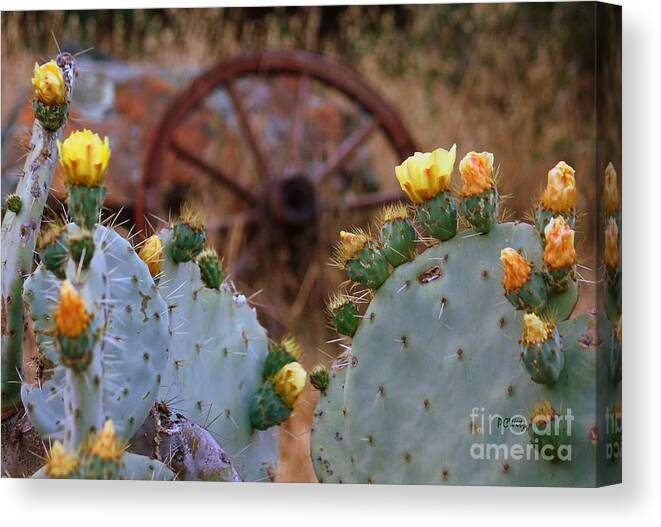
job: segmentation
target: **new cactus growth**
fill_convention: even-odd
[[[543,249],[537,229],[525,223],[497,223],[497,202],[490,155],[469,154],[463,171],[465,187],[460,190],[463,211],[475,228],[426,249],[411,260],[396,267],[382,285],[375,290],[366,311],[360,314],[350,349],[331,367],[328,386],[322,393],[314,417],[311,439],[311,458],[320,482],[372,483],[550,485],[591,485],[620,478],[620,465],[605,462],[606,438],[593,433],[595,427],[604,428],[607,412],[620,398],[619,385],[612,384],[606,343],[611,330],[607,320],[589,313],[565,322],[576,304],[576,285],[573,281],[563,293],[551,292],[542,271]],[[542,422],[541,401],[551,409],[548,427],[529,428],[530,419]],[[477,198],[468,204],[466,196]],[[503,300],[503,290],[511,301]]]
[[[330,381],[329,371],[323,364],[319,364],[314,367],[310,373],[310,382],[314,388],[324,393],[327,389]]]
[[[476,232],[484,234],[489,232],[496,223],[499,210],[499,196],[493,174],[494,155],[488,152],[469,152],[460,163],[459,168],[462,179],[462,185],[460,190],[461,198],[460,211],[464,218],[472,225]]]
[[[41,115],[37,115],[32,130],[29,151],[24,165],[23,174],[15,190],[14,209],[18,208],[18,212],[9,209],[2,221],[2,304],[3,318],[2,345],[2,408],[15,408],[20,400],[20,391],[24,326],[24,310],[21,300],[24,279],[32,271],[33,255],[45,205],[57,161],[56,143],[62,136],[62,130],[67,113],[63,110],[62,119],[55,123]],[[72,92],[76,66],[73,56],[62,52],[55,61],[55,69],[51,63],[43,70],[46,76],[37,78],[34,92],[36,113],[40,114],[39,108],[60,104],[68,106]],[[37,66],[35,73],[42,72],[42,67]]]
[[[358,328],[360,320],[360,314],[357,305],[348,296],[335,294],[328,302],[326,310],[330,325],[340,334],[352,337]]]
[[[176,221],[172,227],[172,235],[169,250],[170,256],[175,263],[182,263],[194,260],[204,247],[205,239],[206,235],[204,229],[203,221],[199,212],[189,203],[185,203],[182,208],[180,216]]]
[[[19,195],[14,193],[9,193],[6,198],[6,206],[7,210],[16,214],[20,213],[22,205],[22,201]]]
[[[214,248],[206,248],[201,252],[197,258],[197,262],[200,270],[201,278],[205,285],[207,287],[211,289],[219,289],[224,279],[224,275],[222,269],[222,265]]]
[[[300,346],[292,337],[284,338],[280,344],[271,346],[264,364],[263,374],[264,382],[251,401],[250,410],[250,418],[253,426],[258,430],[264,430],[282,423],[288,418],[306,383],[307,374],[301,365],[297,361],[301,354]]]
[[[525,368],[534,382],[542,384],[552,384],[558,380],[564,366],[564,355],[560,335],[554,323],[542,319],[534,314],[530,313],[523,316],[523,334],[520,343],[520,357]]]
[[[381,247],[364,231],[357,229],[353,232],[340,231],[340,240],[335,249],[334,263],[339,267],[345,270],[350,279],[370,289],[376,289],[385,281],[389,274],[389,264]]]
[[[417,236],[411,221],[408,216],[408,212],[405,206],[400,204],[386,206],[382,214],[379,231],[384,254],[390,264],[395,267],[411,259],[414,252],[414,244]]]

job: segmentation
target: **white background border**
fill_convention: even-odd
[[[169,483],[0,480],[0,516],[5,522],[72,526],[79,525],[203,525],[259,524],[297,526],[354,525],[404,526],[430,524],[461,525],[515,525],[564,526],[573,525],[648,523],[661,517],[661,462],[661,320],[659,280],[661,273],[661,102],[661,1],[623,0],[624,100],[623,204],[625,211],[623,240],[625,273],[624,301],[625,367],[624,394],[624,485],[597,490],[465,487],[363,486]],[[137,5],[124,1],[83,1],[3,0],[1,9],[76,9],[135,7],[192,7],[181,1],[141,1]],[[340,2],[251,2],[247,5],[295,5],[336,3]],[[195,0],[194,6],[245,5],[241,2]],[[359,3],[393,3],[364,1]]]

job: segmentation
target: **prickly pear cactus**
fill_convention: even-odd
[[[142,424],[156,398],[161,378],[167,363],[169,338],[167,305],[158,292],[146,266],[138,257],[130,244],[109,227],[97,226],[94,231],[94,253],[87,271],[79,271],[75,262],[69,261],[67,275],[73,280],[80,273],[86,273],[86,289],[89,293],[88,303],[93,306],[104,332],[93,350],[100,360],[102,373],[101,383],[90,370],[87,374],[87,390],[99,390],[103,414],[93,419],[112,418],[118,436],[128,440]],[[37,385],[23,384],[22,397],[30,419],[42,436],[62,439],[65,425],[65,402],[69,398],[66,386],[67,369],[62,365],[52,337],[53,320],[52,315],[59,302],[60,280],[51,272],[40,266],[25,282],[24,298],[29,308],[40,349],[46,358],[55,365],[51,376]],[[77,231],[76,225],[68,225],[67,232]]]
[[[265,481],[273,478],[278,453],[278,428],[272,428],[261,432],[254,430],[249,417],[250,400],[262,384],[262,370],[268,351],[268,341],[265,329],[259,323],[255,313],[243,295],[236,293],[227,282],[214,289],[203,282],[198,264],[194,261],[177,262],[172,257],[172,228],[160,232],[163,248],[159,289],[168,306],[171,332],[170,355],[166,372],[161,382],[159,398],[169,403],[194,423],[206,428],[222,446],[243,481]],[[186,248],[196,245],[190,240],[192,236],[187,231]],[[174,252],[179,260],[186,251],[178,250]]]
[[[612,327],[604,317],[589,313],[564,322],[575,306],[578,286],[573,276],[574,259],[573,231],[568,227],[543,243],[534,227],[524,223],[497,223],[497,205],[481,210],[480,217],[464,216],[468,222],[480,224],[421,252],[411,261],[392,269],[384,283],[373,290],[373,297],[352,338],[349,365],[334,374],[315,411],[311,441],[312,458],[319,481],[364,483],[561,486],[592,486],[619,481],[622,472],[612,435],[621,398],[619,384],[612,379],[609,354]],[[460,166],[465,187],[498,195],[491,175],[493,156],[469,153]],[[553,372],[531,376],[545,367],[533,357],[521,357],[522,318],[526,311],[535,311],[544,329],[540,349]],[[434,163],[420,156],[396,173],[409,197],[430,189],[429,179],[418,179],[416,170],[428,175],[435,171],[415,163]],[[549,287],[551,265],[565,265],[569,279],[561,286]],[[530,288],[540,283],[533,305],[529,305]],[[358,252],[351,247],[346,262]]]

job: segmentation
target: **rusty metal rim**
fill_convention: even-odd
[[[135,224],[142,232],[147,210],[148,189],[154,184],[163,172],[164,152],[170,147],[172,132],[188,113],[217,87],[230,84],[233,80],[251,74],[265,75],[292,74],[315,79],[343,93],[369,113],[376,124],[385,134],[399,156],[403,158],[411,154],[417,149],[400,118],[378,94],[350,67],[318,54],[301,50],[285,50],[267,49],[260,51],[246,52],[219,63],[203,74],[173,100],[158,126],[153,131],[146,153],[144,168],[137,189],[135,212]]]

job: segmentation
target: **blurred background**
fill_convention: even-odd
[[[35,61],[50,60],[60,49],[79,53],[80,77],[75,90],[70,129],[87,127],[109,136],[113,153],[107,178],[109,207],[150,233],[189,199],[205,211],[211,239],[225,259],[226,271],[255,306],[274,336],[292,332],[304,342],[306,366],[328,361],[340,351],[325,323],[323,304],[344,277],[327,263],[339,229],[353,225],[366,226],[383,202],[400,196],[393,168],[412,152],[457,144],[459,159],[469,150],[493,151],[501,176],[499,185],[510,219],[525,219],[545,182],[547,171],[562,159],[575,168],[582,214],[577,241],[584,279],[595,280],[598,218],[595,207],[604,168],[610,160],[620,172],[620,46],[605,55],[595,53],[595,41],[619,43],[619,27],[610,19],[595,21],[595,6],[589,3],[535,4],[422,5],[20,12],[2,13],[2,193],[10,192],[21,167],[30,122],[30,80]],[[308,431],[315,394],[311,394],[283,441],[283,481],[313,478],[299,444]],[[594,290],[587,281],[582,286],[582,307],[594,307]],[[51,207],[58,212],[63,185],[56,179]],[[598,113],[594,96],[598,80],[618,89],[600,91]]]

